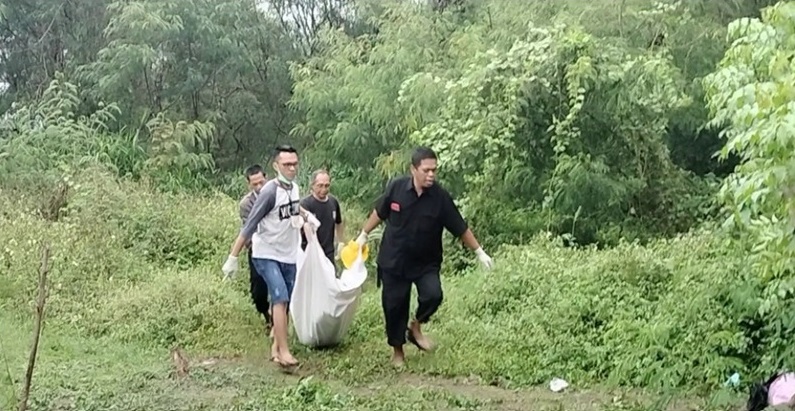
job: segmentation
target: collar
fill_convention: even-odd
[[[325,203],[329,201],[331,195],[329,193],[324,200],[322,200],[318,198],[313,194],[315,193],[311,193],[312,198],[317,201],[323,203]]]
[[[412,176],[409,176],[406,183],[405,187],[404,187],[406,191],[414,191],[413,178]],[[427,194],[431,195],[434,193],[438,183],[435,182],[432,186],[423,190],[423,195]]]

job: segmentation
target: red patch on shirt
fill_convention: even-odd
[[[394,202],[393,201],[390,205],[390,209],[395,212],[400,212],[400,206],[398,203]]]

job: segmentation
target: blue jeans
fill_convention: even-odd
[[[270,304],[275,305],[283,303],[288,304],[291,298],[295,282],[297,269],[296,264],[288,264],[269,259],[252,258],[253,263],[257,272],[264,280],[267,285],[270,297]]]

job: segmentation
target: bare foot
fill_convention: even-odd
[[[407,339],[421,350],[426,351],[431,351],[434,347],[433,342],[427,337],[422,334],[419,323],[415,321],[413,321],[410,326],[407,333]]]
[[[274,341],[271,348],[271,361],[277,361],[279,357],[279,352],[277,344]]]
[[[298,365],[298,361],[289,352],[279,353],[281,354],[277,357],[277,361],[280,365],[290,367]]]
[[[403,367],[405,363],[405,356],[402,349],[395,348],[391,360],[392,365],[396,367]]]

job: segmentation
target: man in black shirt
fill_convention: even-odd
[[[312,174],[311,190],[311,194],[301,200],[301,206],[315,215],[321,224],[316,234],[326,256],[330,259],[333,265],[335,258],[335,235],[338,245],[337,250],[343,242],[344,229],[340,204],[334,196],[329,194],[330,184],[330,177],[328,172],[324,170],[317,170]],[[306,249],[307,241],[306,237],[302,229],[302,249]]]
[[[435,181],[437,166],[436,156],[432,149],[423,147],[414,150],[411,160],[411,175],[394,179],[388,183],[384,194],[379,200],[357,239],[360,247],[366,243],[368,234],[382,221],[386,221],[386,228],[383,234],[377,260],[378,285],[382,285],[382,307],[384,312],[387,341],[394,351],[392,360],[395,365],[402,365],[405,358],[403,349],[406,339],[422,350],[431,350],[433,346],[431,341],[422,334],[420,324],[426,323],[442,303],[443,296],[440,278],[440,270],[443,259],[442,242],[443,228],[460,238],[466,246],[473,250],[486,268],[491,269],[493,261],[482,249],[463,218],[449,193]],[[412,283],[416,285],[418,293],[418,307],[414,318],[408,326],[411,288]]]

